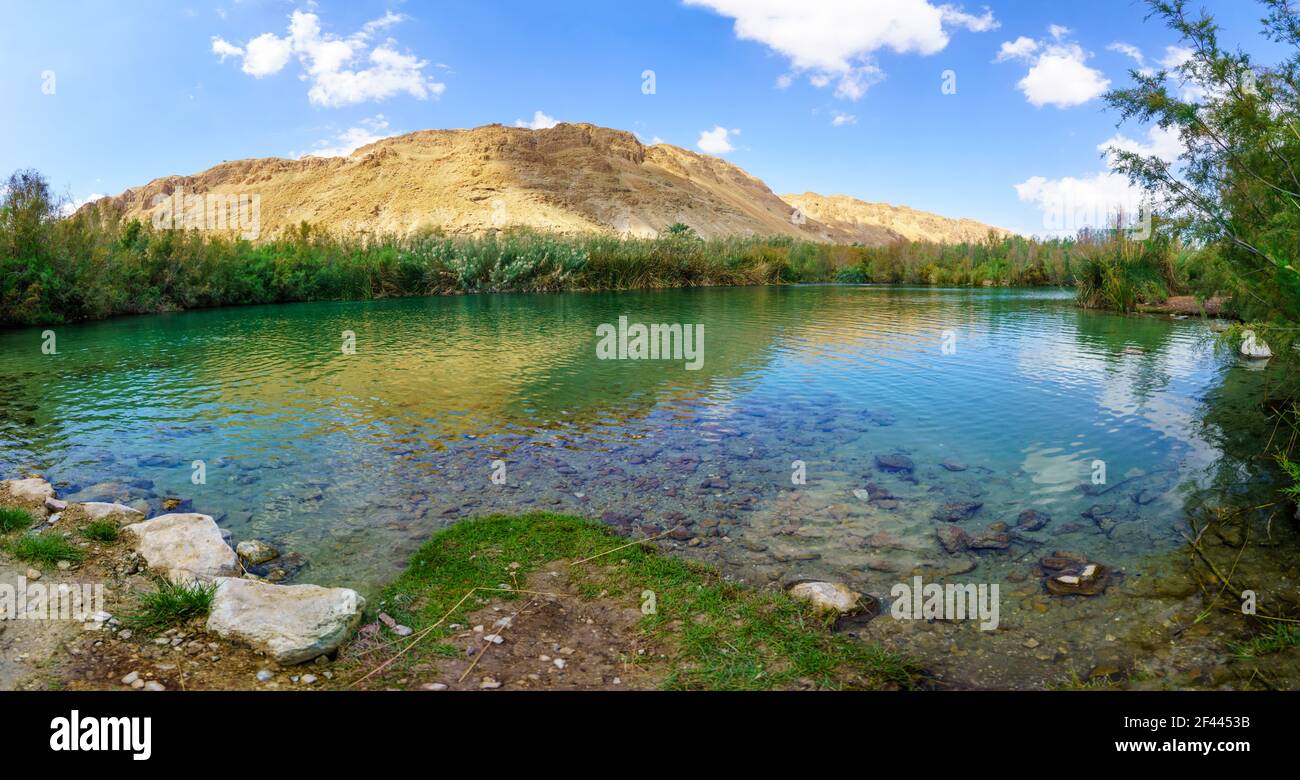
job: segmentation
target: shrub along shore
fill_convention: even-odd
[[[235,305],[327,300],[355,300],[481,292],[542,292],[834,282],[957,286],[1078,287],[1082,304],[1133,312],[1139,303],[1157,303],[1180,291],[1187,278],[1205,274],[1198,262],[1202,256],[1166,239],[1132,242],[1116,231],[1085,232],[1073,238],[1044,241],[1016,236],[990,236],[979,242],[947,245],[904,241],[881,247],[834,245],[773,236],[702,240],[686,225],[673,225],[658,238],[624,238],[601,235],[558,235],[517,228],[481,236],[444,236],[436,231],[412,236],[334,236],[306,224],[256,243],[223,232],[161,229],[137,220],[125,220],[111,207],[88,206],[67,217],[38,172],[21,171],[11,176],[0,199],[0,326],[46,325],[135,314]]]

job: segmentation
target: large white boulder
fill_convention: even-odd
[[[360,622],[366,601],[354,590],[343,588],[329,588],[313,585],[277,585],[254,580],[222,577],[216,580],[218,585],[207,624],[208,630],[224,638],[246,643],[269,654],[278,662],[285,665],[305,662],[335,651],[349,638]]]
[[[150,568],[174,582],[187,582],[195,579],[206,580],[240,574],[241,570],[236,554],[224,541],[220,531],[212,517],[195,513],[163,515],[152,519],[126,526],[123,530],[135,550],[142,555]]]
[[[46,500],[54,497],[55,493],[54,489],[46,480],[38,478],[7,480],[0,483],[8,489],[9,495],[15,499],[26,502],[30,502],[36,505],[43,505]]]

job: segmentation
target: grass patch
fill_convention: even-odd
[[[115,521],[108,519],[94,520],[80,529],[81,535],[87,539],[102,542],[116,542],[120,535],[119,527]]]
[[[830,632],[827,621],[782,593],[761,591],[723,579],[712,569],[660,554],[648,545],[636,545],[574,568],[574,580],[583,596],[619,599],[638,605],[643,589],[655,591],[658,613],[642,618],[641,629],[668,653],[666,688],[723,690],[793,688],[806,680],[821,688],[912,687],[919,677],[919,668],[902,656]],[[381,594],[380,607],[418,630],[439,620],[472,588],[514,583],[521,587],[530,571],[553,560],[578,560],[627,543],[601,524],[573,516],[533,513],[520,516],[494,516],[463,522],[439,532],[416,553],[404,574]],[[440,627],[385,674],[395,674],[444,654],[434,641],[452,633]],[[456,624],[494,598],[517,599],[519,594],[492,592],[468,600],[444,622]]]
[[[1246,642],[1231,645],[1232,650],[1237,657],[1244,659],[1254,658],[1282,651],[1300,644],[1300,627],[1291,624],[1273,623],[1268,631]]]
[[[132,629],[152,633],[181,625],[192,619],[209,615],[217,586],[215,583],[204,583],[196,580],[184,583],[174,583],[164,578],[157,578],[154,591],[139,595],[135,609],[121,617],[123,624]]]
[[[13,507],[0,507],[0,533],[8,533],[15,530],[29,528],[36,522],[36,518],[32,513],[25,509]]]
[[[37,534],[27,534],[14,541],[9,547],[11,553],[21,560],[48,565],[53,565],[63,560],[78,562],[85,558],[85,552],[55,531]]]

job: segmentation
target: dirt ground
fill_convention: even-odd
[[[1203,305],[1195,296],[1172,296],[1163,303],[1157,304],[1145,304],[1138,307],[1140,311],[1151,313],[1199,317],[1203,313],[1210,317],[1217,317],[1222,316],[1225,300],[1217,297],[1206,300]]]
[[[459,651],[457,655],[406,667],[397,687],[432,690],[623,690],[659,688],[664,676],[662,658],[637,626],[642,616],[639,607],[607,598],[583,599],[574,588],[566,562],[553,562],[532,573],[522,588],[534,592],[517,600],[494,600],[454,628],[454,637],[439,640]],[[360,636],[348,651],[362,675],[393,654],[379,649],[391,642],[375,623],[363,628]]]

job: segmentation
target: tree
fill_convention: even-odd
[[[1266,14],[1261,21],[1263,37],[1292,48],[1289,57],[1273,67],[1256,64],[1243,50],[1229,51],[1220,43],[1220,27],[1204,11],[1192,16],[1185,0],[1148,0],[1152,17],[1158,17],[1180,35],[1188,56],[1179,66],[1154,72],[1133,71],[1134,87],[1108,92],[1106,100],[1122,117],[1177,130],[1184,150],[1176,165],[1131,151],[1115,151],[1114,169],[1155,196],[1157,207],[1172,220],[1172,228],[1194,243],[1212,248],[1231,271],[1227,278],[1208,276],[1229,289],[1203,290],[1230,294],[1238,311],[1246,318],[1267,321],[1300,319],[1300,272],[1295,265],[1300,244],[1300,22],[1293,0],[1260,0]]]

